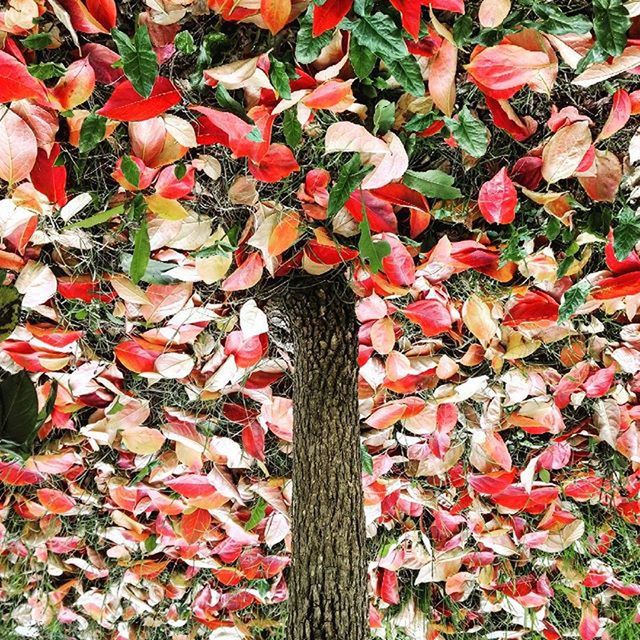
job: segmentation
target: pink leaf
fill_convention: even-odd
[[[480,211],[485,219],[490,223],[507,224],[513,222],[518,201],[515,187],[508,175],[504,166],[492,179],[484,183],[481,188],[478,200],[478,204]]]
[[[0,178],[12,184],[20,181],[28,176],[35,164],[38,150],[35,134],[24,120],[14,112],[3,105],[0,109]]]

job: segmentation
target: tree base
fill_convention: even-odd
[[[280,309],[288,318],[294,345],[294,414],[292,530],[293,557],[289,587],[288,640],[364,640],[369,637],[366,583],[366,540],[361,477],[361,461],[357,391],[357,327],[353,294],[343,281],[324,281],[314,279],[303,281],[310,286],[290,289],[282,298]]]

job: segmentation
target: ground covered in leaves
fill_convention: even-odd
[[[617,0],[327,0],[313,4],[288,0],[128,0],[10,0],[0,11],[0,270],[0,638],[140,640],[274,640],[284,638],[290,541],[291,347],[286,327],[268,327],[269,298],[300,274],[348,279],[358,296],[362,476],[370,547],[369,582],[371,637],[393,640],[635,639],[640,636],[640,402],[640,220],[637,215],[640,178],[640,2]]]

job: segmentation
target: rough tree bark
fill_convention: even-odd
[[[305,287],[296,281],[281,300],[281,310],[287,317],[294,345],[294,401],[292,566],[289,584],[288,640],[365,640],[368,636],[368,609],[366,587],[366,546],[361,477],[361,461],[357,396],[357,330],[353,294],[341,280],[326,281],[316,278],[305,282]]]

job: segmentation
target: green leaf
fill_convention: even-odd
[[[356,23],[352,30],[352,35],[361,46],[366,47],[386,60],[401,60],[408,57],[409,53],[400,29],[392,18],[379,12],[369,16],[362,16]]]
[[[593,0],[593,26],[598,45],[610,56],[616,56],[621,55],[627,43],[627,33],[631,26],[631,22],[627,8],[623,5],[622,0]]]
[[[246,136],[247,139],[257,143],[260,143],[264,141],[264,139],[260,130],[256,127],[254,127]]]
[[[463,47],[471,37],[473,31],[474,23],[470,15],[466,14],[458,18],[453,25],[452,33],[455,43],[459,47]]]
[[[302,127],[297,117],[294,109],[289,109],[284,113],[283,126],[283,130],[286,142],[289,147],[294,148],[300,144],[302,140]]]
[[[423,114],[417,114],[411,118],[411,119],[404,127],[405,131],[412,132],[419,132],[423,131],[430,126],[437,120],[436,116],[434,112]]]
[[[290,99],[291,93],[289,81],[289,77],[286,70],[286,65],[282,62],[270,56],[271,65],[270,68],[270,80],[272,85],[280,97],[286,99]]]
[[[79,149],[80,153],[86,153],[94,149],[105,137],[107,119],[100,115],[91,113],[83,121],[80,133],[79,144]]]
[[[330,43],[333,35],[331,30],[327,31],[316,38],[312,34],[312,8],[310,7],[303,18],[300,21],[296,40],[295,55],[297,61],[303,64],[309,64],[317,59],[322,49]]]
[[[36,432],[42,426],[54,409],[57,396],[58,382],[57,380],[53,380],[50,389],[49,394],[42,409],[38,413],[36,420]]]
[[[115,207],[98,213],[91,216],[90,217],[71,224],[64,227],[65,229],[84,228],[90,228],[96,226],[124,213],[125,209],[124,205],[122,204]]]
[[[422,172],[410,171],[405,172],[403,180],[404,184],[430,198],[443,199],[455,199],[463,197],[461,191],[457,188],[452,186],[454,182],[453,177],[439,170],[430,170]]]
[[[373,458],[364,445],[361,444],[360,446],[362,467],[365,473],[372,475],[373,473]]]
[[[224,110],[229,111],[246,121],[250,121],[244,109],[240,103],[232,97],[228,90],[221,84],[218,84],[216,88],[215,95],[216,100],[218,103]]]
[[[139,186],[140,172],[138,166],[130,156],[127,155],[122,158],[120,167],[125,178],[130,184],[137,188]]]
[[[150,259],[147,264],[145,271],[139,280],[151,284],[172,284],[177,281],[166,273],[176,267],[175,265],[156,260]],[[130,273],[133,260],[133,256],[130,252],[121,254],[120,263],[122,271]]]
[[[385,135],[391,128],[395,119],[395,104],[385,99],[379,101],[376,105],[373,118],[375,135]]]
[[[131,280],[135,283],[139,282],[145,274],[150,256],[150,242],[148,233],[147,222],[143,220],[135,234],[134,245],[134,250],[129,269]]]
[[[32,34],[22,39],[21,38],[21,43],[27,48],[31,50],[40,50],[45,49],[51,45],[53,41],[51,35],[48,33],[40,33]]]
[[[501,251],[499,263],[500,268],[509,262],[518,262],[527,256],[527,252],[525,247],[525,243],[532,239],[532,235],[528,228],[517,228],[512,225],[511,232],[506,244]]]
[[[614,252],[616,259],[622,261],[627,258],[634,248],[637,242],[640,241],[640,219],[632,209],[625,207],[619,216],[618,221],[613,231],[614,237]]]
[[[359,226],[361,233],[358,247],[361,260],[367,263],[372,273],[377,274],[382,267],[382,260],[391,253],[391,248],[388,242],[384,241],[373,241],[370,226],[363,202],[363,218]]]
[[[560,234],[562,230],[562,224],[557,218],[553,217],[549,217],[544,230],[544,236],[550,241],[554,241]]]
[[[245,530],[250,531],[256,527],[263,519],[265,515],[266,511],[266,503],[264,499],[260,497],[256,503],[252,510],[249,518],[245,525]]]
[[[574,285],[564,293],[559,310],[559,316],[558,321],[563,322],[569,319],[574,312],[584,303],[591,289],[590,282],[583,280]]]
[[[595,44],[580,60],[576,68],[576,72],[577,74],[581,73],[594,64],[606,61],[609,56],[597,40]]]
[[[15,448],[26,451],[35,438],[38,426],[37,422],[38,414],[38,401],[35,388],[26,370],[3,379],[0,383],[0,442],[11,449]]]
[[[401,85],[404,90],[419,98],[425,94],[425,85],[419,65],[413,56],[410,55],[400,60],[389,60],[382,56],[388,69],[397,82]]]
[[[563,278],[568,272],[570,267],[574,264],[575,260],[572,256],[566,256],[560,263],[557,268],[556,275],[557,279]]]
[[[190,32],[186,31],[181,31],[175,36],[174,43],[178,51],[186,55],[190,55],[194,53],[197,49],[195,44],[194,39]]]
[[[29,73],[34,77],[41,80],[47,80],[60,77],[66,72],[66,68],[62,65],[57,63],[49,62],[47,63],[42,63],[29,65],[28,68]]]
[[[157,57],[153,49],[147,26],[139,25],[136,29],[133,39],[129,38],[125,33],[117,29],[112,29],[112,36],[122,60],[124,73],[131,82],[135,90],[143,97],[149,97],[158,75],[158,64]]]
[[[373,72],[377,59],[375,54],[365,46],[360,45],[355,39],[352,39],[349,47],[349,59],[354,71],[359,78],[362,79],[368,78]]]
[[[563,35],[571,33],[580,34],[585,34],[591,32],[592,24],[588,17],[582,14],[568,16],[556,5],[544,2],[535,2],[533,6],[533,11],[544,21],[538,27],[540,31],[554,35]]]
[[[19,320],[21,307],[22,296],[14,286],[0,286],[0,341],[5,340],[13,331],[17,325]]]
[[[469,111],[466,106],[458,112],[458,118],[456,119],[445,117],[445,121],[449,130],[461,149],[476,158],[482,157],[486,152],[488,147],[489,133],[487,127]]]
[[[327,211],[327,215],[330,219],[342,208],[349,198],[352,193],[358,188],[367,174],[372,170],[373,166],[363,166],[359,155],[355,154],[348,162],[341,167],[338,177],[330,192]]]
[[[174,172],[174,174],[177,180],[182,180],[186,174],[187,173],[187,169],[186,165],[182,162],[180,162],[175,165]]]

